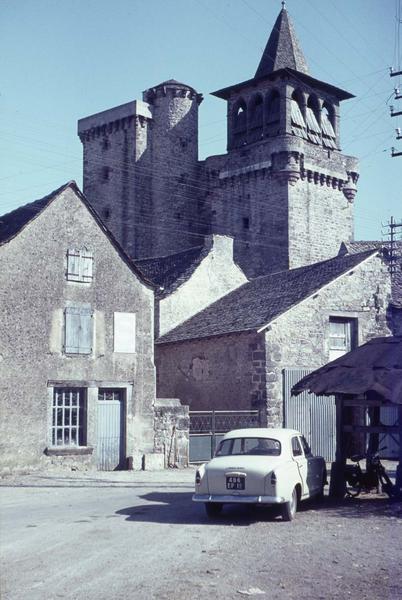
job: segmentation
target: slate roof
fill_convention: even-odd
[[[385,337],[375,338],[337,359],[314,371],[299,381],[292,389],[292,393],[297,395],[306,390],[319,395],[346,394],[362,394],[371,391],[377,392],[387,400],[397,404],[402,404],[402,336]]]
[[[65,190],[73,182],[69,182],[42,198],[18,208],[13,211],[2,216],[0,216],[0,245],[5,243],[14,237],[33,219],[57,196]]]
[[[340,256],[321,262],[291,270],[284,271],[257,278],[246,283],[222,298],[160,338],[157,343],[161,344],[228,334],[250,330],[257,330],[267,324],[341,275],[349,271],[376,252],[372,250],[364,253]]]
[[[153,284],[140,269],[136,266],[104,224],[98,214],[89,203],[78,187],[75,181],[70,181],[42,198],[20,207],[11,212],[0,217],[0,246],[11,241],[17,235],[49,205],[54,200],[62,193],[69,188],[73,190],[89,211],[97,223],[119,254],[122,259],[127,265],[143,283],[149,287],[154,288]]]
[[[256,72],[255,77],[263,77],[275,71],[285,68],[291,68],[299,72],[308,74],[308,66],[300,45],[297,39],[293,25],[284,7],[280,12],[272,30],[259,65]]]
[[[213,246],[212,238],[206,238],[204,245],[191,248],[187,250],[167,256],[143,259],[138,259],[132,260],[136,265],[147,278],[153,283],[156,288],[156,294],[159,298],[163,298],[169,295],[191,277],[192,274],[202,261],[208,254]]]

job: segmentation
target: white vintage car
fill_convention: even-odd
[[[226,434],[218,445],[214,458],[209,462],[200,466],[196,473],[194,501],[204,503],[208,517],[216,516],[221,511],[223,504],[244,503],[253,504],[280,505],[283,519],[288,521],[294,518],[299,501],[315,496],[322,496],[327,482],[325,462],[323,458],[313,456],[305,439],[300,432],[290,429],[251,428],[234,430]]]

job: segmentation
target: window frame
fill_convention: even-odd
[[[52,387],[51,422],[50,443],[52,448],[59,450],[69,448],[82,448],[87,446],[87,389],[79,387],[59,386]],[[61,430],[61,443],[58,443],[58,431]],[[77,395],[77,403],[73,404],[73,395]],[[61,424],[58,423],[59,410],[61,413]],[[74,410],[76,413],[76,424],[73,423]],[[66,395],[69,394],[68,402],[66,402]],[[71,442],[74,437],[77,443]],[[68,443],[65,442],[67,432]],[[60,403],[60,398],[58,394],[62,395]],[[74,431],[76,435],[72,435]]]
[[[352,317],[334,316],[329,316],[328,335],[328,352],[330,361],[335,360],[352,350],[357,346],[358,326],[358,318]],[[331,324],[341,324],[345,326],[345,335],[337,335],[331,332]],[[331,340],[345,340],[344,347],[331,343]],[[348,326],[348,332],[346,327],[346,326]]]

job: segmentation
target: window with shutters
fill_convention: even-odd
[[[58,387],[54,388],[52,408],[52,427],[51,440],[52,446],[85,446],[86,442],[86,398],[85,389],[79,388],[64,388]]]
[[[64,350],[66,354],[91,354],[93,342],[93,312],[91,308],[79,306],[70,306],[65,308],[65,339]]]
[[[83,282],[91,282],[93,278],[93,253],[85,247],[81,249],[69,249],[67,252],[67,268],[66,277],[68,281]]]
[[[356,347],[357,329],[357,323],[356,319],[351,319],[332,317],[331,316],[329,324],[329,360],[331,361],[337,359]]]

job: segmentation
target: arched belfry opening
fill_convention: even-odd
[[[244,99],[240,99],[234,107],[233,114],[233,140],[234,146],[239,146],[247,143],[247,105]]]
[[[329,149],[337,149],[336,137],[335,128],[335,111],[333,106],[330,103],[326,102],[323,105],[321,117],[322,133],[322,141],[324,146]]]
[[[308,99],[307,103],[306,112],[306,120],[308,140],[316,144],[321,144],[320,110],[318,98],[315,94],[311,94]]]
[[[249,105],[249,133],[250,141],[257,141],[263,138],[263,122],[264,114],[263,107],[264,103],[262,95],[258,93],[254,96],[252,98]]]
[[[280,126],[280,96],[278,90],[274,89],[267,95],[265,106],[266,132],[265,132],[267,136],[274,136],[279,134]]]
[[[306,123],[303,114],[303,93],[299,90],[295,90],[292,94],[290,102],[291,112],[291,128],[292,134],[304,139],[308,139]]]

